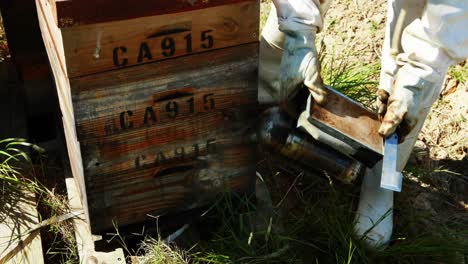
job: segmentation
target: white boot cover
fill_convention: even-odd
[[[380,183],[382,166],[382,162],[378,162],[372,169],[367,169],[361,188],[360,199],[355,221],[355,233],[360,239],[361,237],[370,249],[383,249],[389,242],[392,234],[393,226],[393,191],[380,188]]]

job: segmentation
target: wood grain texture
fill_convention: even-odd
[[[79,188],[93,233],[113,229],[113,220],[120,225],[134,224],[148,219],[148,214],[162,214],[184,210],[206,204],[216,195],[227,189],[242,191],[252,188],[255,177],[254,145],[247,142],[246,129],[256,116],[259,1],[234,1],[229,5],[218,5],[196,10],[96,24],[75,26],[59,29],[55,20],[60,19],[60,0],[51,4],[46,0],[36,0],[43,35],[57,86],[72,172]],[[55,7],[59,15],[54,17]]]
[[[73,176],[79,188],[81,197],[83,201],[84,210],[86,219],[89,221],[89,215],[86,196],[86,192],[83,168],[80,149],[75,127],[75,123],[74,112],[71,97],[70,85],[66,69],[66,65],[61,33],[56,25],[55,21],[53,8],[47,0],[36,0],[38,19],[44,44],[46,48],[49,61],[53,74],[61,111],[67,146],[68,155]]]
[[[254,42],[258,41],[259,5],[258,1],[249,1],[174,14],[147,17],[67,28],[62,29],[63,40],[65,51],[67,69],[69,76],[74,77],[146,63],[176,57]]]
[[[110,0],[53,0],[57,8],[58,23],[59,27],[67,27],[88,24],[92,24],[119,20],[123,20],[141,17],[183,12],[211,7],[245,1],[253,1],[251,0],[181,0],[169,1],[159,0],[155,1],[137,0],[121,0],[117,2]]]
[[[122,248],[118,248],[111,252],[96,252],[94,242],[89,223],[80,215],[73,218],[73,225],[75,233],[76,244],[80,261],[80,263],[106,263],[125,264],[125,256]],[[66,178],[66,185],[69,203],[70,211],[83,211],[82,201],[79,194],[79,189],[73,178]]]
[[[36,209],[36,200],[34,195],[28,191],[24,190],[17,192],[3,193],[0,217],[0,263],[9,264],[15,264],[19,263],[30,264],[43,264],[44,262],[40,231],[36,230],[32,232],[28,232],[38,224],[38,213]]]
[[[98,108],[88,107],[95,102],[81,101],[76,103],[77,106],[84,106],[86,103],[85,109],[92,109],[91,116],[95,117],[89,120],[85,114],[80,112],[79,120],[77,120],[77,128],[80,141],[84,140],[92,142],[97,138],[105,137],[110,138],[119,138],[119,134],[125,137],[142,133],[152,134],[151,127],[169,124],[177,124],[184,125],[184,122],[191,122],[189,118],[193,116],[202,115],[206,116],[206,122],[218,123],[234,115],[241,114],[241,106],[246,106],[256,104],[254,99],[257,92],[237,87],[229,89],[222,87],[212,88],[208,87],[196,89],[188,89],[188,94],[175,94],[179,97],[154,100],[150,94],[147,98],[142,97],[129,101],[123,101],[128,103],[123,105],[118,105],[121,101],[115,101],[115,97],[101,98],[102,103]],[[135,98],[142,93],[135,93]],[[217,117],[212,113],[218,113]]]
[[[250,146],[242,145],[231,145],[213,154],[201,155],[196,159],[174,160],[170,163],[157,166],[144,166],[140,168],[127,171],[125,175],[105,174],[97,174],[93,185],[89,187],[90,194],[88,198],[93,218],[92,227],[96,232],[112,229],[112,219],[120,225],[125,225],[137,223],[151,219],[148,214],[153,216],[195,208],[211,202],[216,195],[226,190],[235,191],[245,191],[251,188],[255,175],[255,159],[253,155],[254,151]]]
[[[255,147],[247,139],[246,130],[253,121],[256,114],[258,42],[199,54],[71,79],[71,85],[78,136],[81,147],[93,233],[112,229],[112,219],[120,225],[135,224],[149,219],[148,214],[155,215],[181,211],[203,205],[224,189],[243,191],[251,188],[255,165]]]
[[[112,71],[71,80],[74,106],[79,140],[89,140],[102,137],[114,138],[120,134],[129,135],[137,133],[151,133],[151,127],[173,122],[177,124],[194,115],[205,114],[210,117],[209,113],[218,113],[218,119],[226,118],[238,114],[228,109],[238,109],[243,106],[256,105],[256,66],[258,48],[257,44],[247,44],[241,46],[164,61],[118,71]],[[200,69],[199,64],[205,65]]]
[[[205,204],[211,198],[225,189],[236,190],[245,190],[251,186],[255,167],[255,146],[246,142],[242,129],[245,125],[246,120],[238,121],[236,126],[215,126],[206,120],[205,115],[195,117],[200,121],[198,126],[190,126],[190,121],[184,128],[178,123],[165,124],[169,129],[166,134],[120,140],[110,141],[100,144],[84,145],[83,159],[86,163],[85,170],[93,231],[97,232],[112,229],[112,219],[122,225],[133,224],[149,219],[148,214],[155,215],[184,210]],[[192,134],[183,132],[188,129]],[[165,129],[160,126],[155,129]]]

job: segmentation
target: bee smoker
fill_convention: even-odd
[[[296,127],[296,122],[289,117],[289,115],[278,107],[273,107],[266,110],[262,115],[259,123],[257,127],[257,139],[260,146],[266,149],[277,153],[296,161],[307,168],[317,172],[325,172],[332,177],[344,183],[350,184],[355,181],[358,177],[364,173],[365,167],[361,162],[355,160],[316,140],[306,132]]]

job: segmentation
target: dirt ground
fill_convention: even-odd
[[[325,19],[325,25],[319,37],[318,42],[323,41],[326,47],[326,54],[334,54],[334,57],[354,61],[352,60],[368,63],[374,63],[380,61],[381,47],[384,36],[384,30],[386,14],[386,0],[381,0],[373,1],[371,5],[367,1],[359,0],[352,1],[334,1],[327,13]]]

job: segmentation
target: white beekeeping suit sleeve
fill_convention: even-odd
[[[387,113],[385,115],[382,126],[379,132],[385,136],[391,135],[400,124],[400,131],[405,137],[404,141],[399,145],[399,169],[402,170],[405,166],[423,123],[432,105],[440,93],[445,76],[449,66],[464,60],[468,57],[468,1],[448,0],[428,0],[420,18],[414,20],[404,29],[401,39],[402,52],[396,56],[396,60],[391,61],[391,57],[388,53],[388,39],[394,38],[391,34],[387,35],[384,52],[382,60],[381,88],[389,91],[390,95]],[[401,1],[391,0],[389,5],[402,5]]]
[[[274,1],[276,8],[272,8],[262,33],[262,37],[260,47],[260,74],[259,101],[262,103],[277,103],[287,102],[291,97],[295,95],[302,86],[302,84],[306,85],[314,98],[319,103],[324,102],[326,95],[323,89],[323,84],[320,74],[320,67],[315,46],[315,34],[322,28],[323,22],[323,17],[329,5],[330,0],[321,5],[318,0],[278,0]]]
[[[391,48],[392,42],[395,36],[395,28],[403,5],[407,8],[405,20],[402,26],[403,28],[410,24],[413,21],[421,17],[423,10],[425,6],[426,0],[415,0],[405,4],[400,0],[387,0],[387,14],[385,30],[385,35],[382,47],[382,55],[379,88],[383,89],[389,93],[391,92],[392,86],[394,81],[394,77],[398,69],[398,66],[395,59],[396,54],[392,54]],[[402,32],[397,32],[396,34],[400,34],[398,37],[400,40]],[[398,49],[401,50],[401,43],[398,43]]]
[[[273,104],[278,103],[280,84],[279,78],[280,66],[283,50],[284,40],[285,34],[278,29],[278,21],[275,6],[271,3],[271,9],[268,17],[263,29],[260,42],[259,57],[259,78],[258,101],[262,104]]]
[[[323,26],[323,17],[329,5],[330,0],[323,6],[321,6],[321,1],[317,0],[273,0],[277,12],[279,28],[281,32],[290,31],[307,31],[314,30],[320,31]]]

